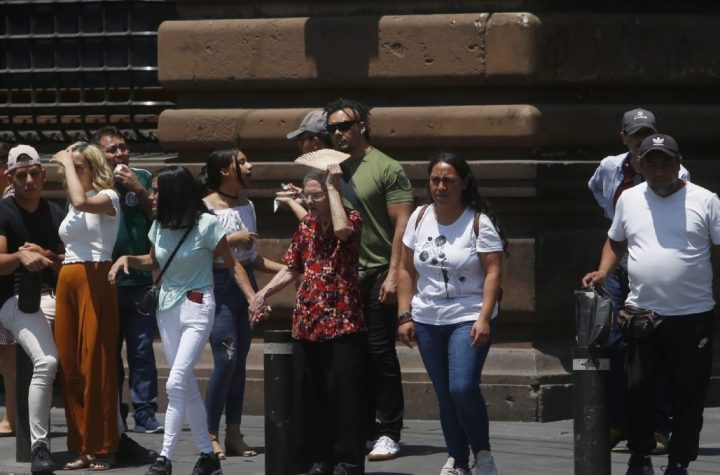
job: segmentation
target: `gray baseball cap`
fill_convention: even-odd
[[[655,121],[655,117],[653,113],[645,109],[637,108],[624,113],[622,123],[622,132],[627,135],[632,135],[641,130],[646,128],[652,130],[652,132],[657,132]]]
[[[287,138],[292,140],[304,133],[308,133],[314,135],[327,135],[326,125],[327,117],[325,112],[321,110],[314,110],[307,114],[302,121],[299,128],[291,133],[287,134]]]

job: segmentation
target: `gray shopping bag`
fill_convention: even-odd
[[[613,310],[612,302],[605,290],[601,287],[592,285],[585,289],[574,291],[575,301],[575,311],[577,335],[577,344],[580,346],[599,346],[606,345],[608,342]]]

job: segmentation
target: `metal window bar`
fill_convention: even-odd
[[[63,142],[88,139],[92,131],[106,124],[118,125],[129,139],[141,142],[157,141],[154,132],[160,111],[175,106],[160,88],[157,79],[157,28],[162,20],[175,18],[174,2],[160,0],[40,0],[32,2],[13,0],[0,0],[0,46],[5,53],[0,59],[0,92],[5,98],[0,118],[0,140],[23,142]]]

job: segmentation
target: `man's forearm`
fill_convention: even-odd
[[[403,244],[402,243],[402,238],[410,215],[412,210],[412,203],[409,203],[407,207],[400,208],[390,216],[394,219],[394,229],[391,254],[389,262],[389,272],[396,276],[400,263]]]
[[[14,253],[0,254],[0,276],[10,275],[14,272],[21,266],[21,261],[18,252]]]

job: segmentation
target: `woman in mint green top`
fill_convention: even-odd
[[[140,256],[122,256],[115,263],[110,272],[111,282],[121,269],[127,273],[132,268],[145,270],[162,269],[184,236],[188,233],[163,275],[157,314],[158,326],[166,358],[171,367],[166,386],[168,397],[163,448],[158,458],[147,473],[154,475],[171,474],[171,460],[186,416],[201,454],[193,473],[199,475],[219,473],[220,465],[217,455],[213,453],[207,427],[207,416],[194,373],[194,366],[206,342],[213,323],[215,308],[212,265],[215,256],[222,258],[235,281],[248,300],[254,298],[254,292],[244,268],[235,258],[226,240],[224,230],[218,219],[207,211],[192,174],[184,167],[171,166],[159,170],[153,180],[151,197],[156,217],[148,236],[153,245],[149,254]]]

